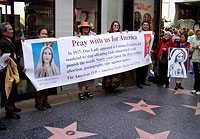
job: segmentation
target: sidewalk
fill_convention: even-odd
[[[132,139],[141,138],[148,139],[152,138],[157,139],[199,139],[200,135],[200,131],[199,127],[200,123],[200,96],[195,96],[190,93],[193,85],[193,76],[189,76],[189,78],[182,83],[185,90],[174,91],[173,89],[175,84],[173,79],[171,80],[170,87],[167,89],[161,86],[157,87],[154,83],[150,86],[144,86],[144,89],[140,89],[134,86],[126,88],[120,92],[114,94],[106,93],[94,87],[92,90],[95,94],[94,99],[87,98],[84,100],[77,100],[77,92],[78,94],[77,84],[64,87],[65,91],[61,92],[56,96],[50,96],[50,100],[53,107],[44,111],[35,110],[34,106],[34,101],[30,100],[17,103],[18,107],[22,107],[23,112],[18,114],[22,117],[20,120],[0,119],[0,123],[5,124],[8,130],[0,131],[0,139],[45,139],[49,138],[60,139],[76,139],[85,137],[89,139]],[[69,93],[70,97],[67,94]]]
[[[78,95],[79,91],[77,83],[75,84],[74,84],[63,86],[62,87],[62,92],[60,87],[57,87],[57,95],[52,95],[48,96],[48,102],[53,106],[59,105],[62,104],[69,102],[74,102],[72,101],[78,100]],[[25,100],[16,102],[16,106],[22,110],[22,113],[25,112],[36,110],[35,105],[35,99],[28,99],[30,100]],[[100,86],[96,85],[102,80],[100,79],[96,79],[92,88],[91,87],[91,92],[93,95],[97,95],[102,93],[103,91]],[[0,118],[5,117],[5,110],[6,109],[2,108],[0,110]]]

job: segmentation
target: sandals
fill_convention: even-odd
[[[89,98],[93,98],[93,95],[92,94],[88,92],[84,92],[84,96],[85,96]]]
[[[84,94],[83,93],[79,93],[78,96],[80,100],[84,100],[85,98],[84,99]]]

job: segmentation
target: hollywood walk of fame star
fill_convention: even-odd
[[[139,139],[167,139],[168,135],[169,135],[170,131],[161,132],[161,133],[152,134],[140,129],[135,127],[136,130],[140,137]]]
[[[175,93],[176,95],[179,94],[183,94],[187,95],[194,96],[191,92],[193,91],[189,90],[186,90],[178,89],[178,91],[177,89]]]
[[[74,123],[73,123],[70,125],[64,128],[60,128],[50,127],[45,126],[45,128],[49,130],[53,135],[47,139],[76,139],[86,137],[97,135],[96,133],[92,133],[77,131],[77,122],[76,122]]]
[[[149,105],[144,102],[144,100],[139,101],[141,102],[136,103],[132,103],[124,102],[124,103],[133,107],[133,108],[128,111],[129,112],[142,111],[140,110],[147,112],[151,114],[156,115],[153,111],[153,110],[151,109],[160,107],[162,106],[153,105]]]
[[[200,115],[200,103],[198,103],[197,106],[196,106],[182,105],[182,106],[196,110],[195,113],[195,115]]]

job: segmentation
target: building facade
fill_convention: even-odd
[[[173,26],[182,28],[186,28],[191,29],[198,28],[200,24],[200,11],[199,7],[200,5],[200,1],[198,0],[163,0],[162,7],[162,9],[166,9],[162,11],[162,17],[165,22],[165,26]]]

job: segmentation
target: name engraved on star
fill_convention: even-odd
[[[147,107],[147,105],[146,104],[142,104],[139,106],[143,107]]]
[[[66,134],[70,136],[71,136],[75,135],[75,131],[67,131]]]

